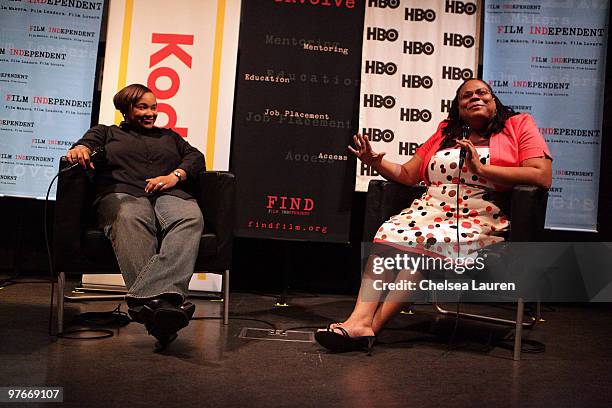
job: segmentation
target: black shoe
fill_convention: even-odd
[[[138,323],[145,324],[150,321],[152,316],[153,312],[150,308],[143,305],[136,306],[132,306],[128,308],[128,313],[132,320]]]
[[[173,333],[169,335],[164,335],[160,337],[156,337],[157,340],[155,344],[155,352],[160,352],[166,349],[167,346],[178,337],[177,333]]]
[[[326,329],[327,330],[315,332],[315,339],[320,345],[333,352],[339,353],[353,351],[366,351],[368,355],[371,355],[376,336],[369,336],[351,337],[344,328],[337,324],[333,330],[331,327],[331,322]],[[340,333],[335,332],[336,328]]]
[[[167,345],[177,338],[177,332],[188,325],[189,321],[193,315],[195,310],[195,305],[188,303],[178,306],[165,299],[158,298],[156,299],[148,300],[145,304],[129,308],[128,312],[131,318],[135,321],[144,324],[148,332],[157,339],[156,346],[156,351],[160,351],[166,348]]]
[[[167,307],[174,304],[167,301],[159,299],[155,299],[147,302],[148,303],[132,304],[128,304],[128,312],[133,321],[143,324],[150,322],[155,310],[161,307]],[[189,302],[186,302],[181,305],[179,309],[183,311],[190,321],[195,311],[195,305]]]
[[[156,338],[155,347],[154,351],[159,352],[163,351],[168,345],[178,337],[178,335],[176,332],[168,333],[161,331],[151,324],[149,323],[145,325],[145,326],[149,334]]]
[[[186,310],[163,299],[154,299],[146,303],[144,307],[151,310],[151,316],[147,321],[154,330],[154,332],[160,333],[160,335],[168,335],[174,333],[187,326],[195,308],[194,304],[190,304],[192,309]],[[144,313],[146,316],[147,312]]]
[[[180,307],[185,313],[187,316],[189,320],[191,320],[195,311],[195,306],[194,304],[189,302],[184,302]]]

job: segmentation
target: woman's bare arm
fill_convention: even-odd
[[[466,159],[466,163],[472,172],[494,183],[509,185],[526,184],[539,186],[545,188],[550,188],[552,181],[552,164],[551,160],[545,157],[533,158],[527,159],[520,163],[520,167],[510,167],[482,164],[476,149],[470,140],[457,140],[457,145],[468,149]]]
[[[367,136],[362,136],[359,134],[353,136],[355,148],[348,146],[348,149],[365,164],[369,166],[379,173],[385,178],[402,184],[409,185],[417,184],[420,180],[419,175],[419,169],[423,160],[418,155],[414,155],[409,161],[401,165],[384,159],[385,153],[375,153],[372,149],[371,145]]]

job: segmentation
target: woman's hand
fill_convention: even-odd
[[[177,177],[173,174],[170,175],[160,176],[154,178],[146,179],[148,183],[145,187],[145,192],[149,193],[153,193],[169,189],[175,186],[179,181]]]
[[[87,147],[82,145],[78,145],[68,151],[66,155],[66,159],[67,159],[69,163],[73,164],[77,162],[82,165],[85,170],[88,166],[92,169],[95,169],[94,165],[90,158],[91,150]]]
[[[348,148],[355,156],[365,164],[371,167],[378,165],[382,160],[386,153],[376,153],[373,151],[367,136],[361,136],[359,133],[353,136],[356,149],[349,145]]]
[[[484,166],[481,162],[479,155],[475,147],[471,141],[466,139],[465,140],[457,139],[455,147],[466,148],[466,158],[465,163],[468,167],[470,171],[476,175],[482,175],[482,170]]]

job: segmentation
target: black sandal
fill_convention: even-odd
[[[369,336],[351,337],[346,330],[337,323],[329,323],[325,331],[319,331],[315,333],[315,339],[320,345],[333,352],[338,353],[353,351],[366,351],[368,355],[371,355],[376,337],[374,336]],[[336,328],[332,329],[331,326],[332,324],[336,324]],[[339,329],[340,333],[334,332],[335,329]]]

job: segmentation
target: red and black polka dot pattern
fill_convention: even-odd
[[[391,218],[380,227],[375,237],[375,242],[402,243],[419,251],[432,252],[445,257],[465,256],[480,248],[503,240],[500,234],[509,228],[509,221],[497,206],[490,201],[488,192],[493,188],[493,183],[470,172],[467,166],[463,166],[460,175],[458,166],[459,158],[459,149],[447,149],[438,152],[432,157],[428,170],[428,176],[431,184],[426,192],[409,207]],[[489,162],[489,148],[477,147],[483,165]],[[460,247],[457,243],[457,231],[459,227]],[[459,180],[459,190],[456,188]]]

